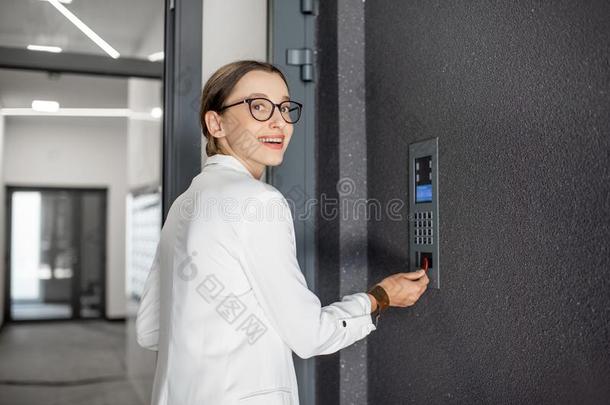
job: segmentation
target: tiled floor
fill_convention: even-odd
[[[142,405],[127,378],[126,365],[126,326],[123,322],[84,321],[82,322],[56,322],[9,324],[5,325],[0,332],[0,405],[85,405]]]

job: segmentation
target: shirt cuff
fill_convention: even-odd
[[[373,322],[372,314],[370,313],[372,304],[367,293],[362,292],[362,293],[351,294],[362,306],[363,310],[361,315],[339,319],[340,327],[348,329],[348,334],[357,338],[353,340],[358,340],[365,337],[373,331],[377,329]]]

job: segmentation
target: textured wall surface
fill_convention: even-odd
[[[339,177],[339,158],[338,87],[337,66],[338,62],[337,41],[337,1],[333,0],[319,2],[319,13],[316,19],[317,30],[316,34],[317,64],[316,135],[317,195],[325,194],[329,198],[338,199],[336,187]],[[339,219],[325,220],[318,215],[316,226],[317,249],[316,292],[322,304],[327,305],[340,299],[340,268]],[[332,354],[315,357],[316,377],[316,405],[340,404],[340,351]]]
[[[414,308],[390,308],[369,340],[369,404],[467,404],[480,403],[601,404],[610,402],[610,231],[609,163],[610,153],[610,64],[610,2],[524,1],[515,2],[378,0],[366,2],[366,72],[369,199],[407,198],[407,144],[432,137],[439,137],[440,229],[441,290],[428,290]],[[407,206],[403,207],[404,221],[381,220],[369,222],[369,247],[370,281],[408,269]]]

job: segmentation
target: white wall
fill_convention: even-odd
[[[123,118],[75,118],[53,117],[5,117],[5,138],[3,159],[5,183],[11,185],[51,186],[74,187],[104,187],[108,188],[107,225],[106,310],[108,318],[121,318],[126,316],[125,282],[125,206],[127,190],[126,165],[127,120]],[[3,255],[0,263],[4,263]]]
[[[128,183],[128,188],[132,190],[140,188],[157,188],[161,186],[162,155],[162,120],[155,121],[130,119],[128,123],[127,143],[128,165],[127,173]],[[156,358],[155,354],[138,346],[135,331],[135,319],[138,303],[127,295],[127,330],[126,359],[127,373],[136,394],[142,403],[150,403]],[[128,107],[132,110],[138,112],[148,112],[154,107],[162,107],[162,83],[158,80],[131,78],[128,81]],[[130,252],[131,235],[141,235],[142,229],[127,229],[127,252]],[[136,269],[128,256],[127,261],[126,276],[128,280]],[[148,231],[147,239],[154,237],[157,241],[160,237],[160,223],[158,229]],[[138,251],[138,261],[143,262],[142,251]],[[148,251],[149,263],[152,263],[152,256],[154,252]],[[128,228],[132,221],[127,221]],[[132,204],[127,204],[128,210]],[[131,213],[127,212],[128,218]]]
[[[202,61],[202,83],[206,82],[213,72],[224,64],[241,59],[254,59],[266,61],[267,57],[267,0],[204,0],[203,4]]]
[[[3,160],[4,152],[4,128],[5,118],[0,113],[0,325],[2,325],[4,321],[4,303],[5,299],[4,294],[5,289],[4,284],[6,275],[5,262],[5,255],[4,251],[5,241],[5,195],[4,190],[5,186],[4,181],[4,158]]]
[[[129,190],[149,186],[156,187],[161,185],[162,155],[162,119],[156,120],[129,119],[127,131],[127,174]],[[129,78],[128,83],[128,108],[135,112],[148,113],[155,107],[162,107],[162,81],[153,79]]]
[[[128,163],[128,188],[132,190],[144,187],[152,188],[161,186],[162,166],[162,120],[156,121],[147,121],[130,119],[128,123],[127,145]],[[136,341],[135,318],[139,303],[127,296],[126,353],[126,359],[127,375],[136,394],[142,403],[150,403],[156,360],[156,354],[139,346]],[[162,84],[161,80],[155,80],[136,78],[129,78],[128,83],[128,108],[137,112],[148,112],[154,107],[163,107]],[[155,0],[158,4],[160,11],[157,17],[151,23],[149,34],[144,36],[142,43],[135,53],[144,58],[152,53],[163,50],[164,18],[163,1]],[[128,229],[127,249],[129,253],[130,236],[139,234],[138,229]],[[135,269],[127,267],[126,277],[130,277]],[[126,265],[133,264],[129,257]],[[160,237],[160,226],[159,233],[156,237]],[[132,221],[127,221],[128,226]]]
[[[267,0],[203,0],[202,46],[202,87],[215,70],[222,66],[235,60],[246,59],[267,60]],[[205,162],[205,142],[202,142],[202,167]]]

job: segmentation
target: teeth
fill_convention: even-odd
[[[276,142],[280,143],[282,142],[282,138],[259,138],[258,140],[261,142]]]

